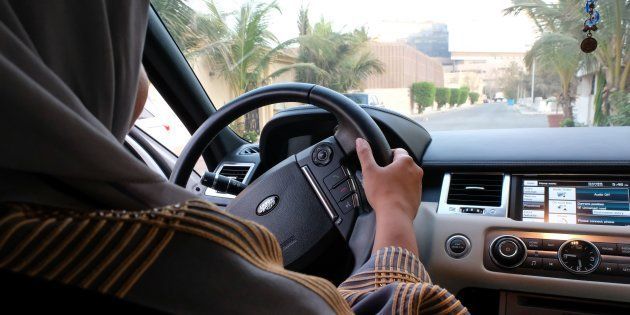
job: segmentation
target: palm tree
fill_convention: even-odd
[[[214,43],[219,43],[224,35],[222,26],[221,19],[212,19],[208,16],[199,14],[191,8],[182,0],[151,0],[152,4],[159,14],[162,20],[168,28],[169,32],[185,56],[190,57],[194,56],[199,50],[206,49]]]
[[[360,88],[363,81],[371,75],[384,72],[384,68],[382,62],[373,56],[367,48],[369,40],[366,29],[360,28],[348,33],[334,32],[330,22],[322,19],[311,28],[308,17],[308,9],[302,8],[298,17],[298,27],[300,32],[298,58],[298,62],[314,64],[318,68],[301,68],[296,71],[296,81],[319,84],[340,92],[345,92],[352,89]]]
[[[269,29],[269,18],[274,12],[281,13],[276,1],[266,3],[251,1],[246,2],[235,12],[222,12],[212,0],[204,0],[208,13],[195,12],[181,0],[155,0],[154,5],[160,6],[168,11],[160,12],[163,20],[184,52],[189,58],[205,58],[210,64],[212,71],[224,79],[229,87],[231,96],[235,97],[258,87],[269,84],[274,79],[291,70],[299,68],[317,68],[309,63],[295,63],[286,65],[270,72],[270,65],[285,56],[285,50],[291,45],[298,42],[294,39],[280,42]],[[243,132],[258,131],[258,111],[246,114]]]
[[[570,106],[565,108],[567,102],[571,102],[571,83],[579,70],[596,73],[601,71],[600,81],[605,80],[605,84],[597,95],[602,108],[596,112],[596,120],[608,115],[610,107],[607,101],[609,94],[618,91],[624,94],[627,90],[627,80],[630,70],[630,59],[627,46],[630,39],[630,2],[626,0],[614,0],[598,1],[598,8],[602,17],[599,25],[599,29],[594,35],[598,41],[598,47],[593,54],[585,54],[578,50],[580,42],[584,37],[581,27],[586,17],[583,11],[583,1],[573,0],[561,0],[551,3],[541,0],[512,0],[513,5],[504,10],[505,14],[525,14],[533,20],[538,29],[540,36],[526,56],[526,64],[531,65],[534,61],[555,71],[559,77],[562,88],[561,99],[565,116],[569,118]],[[598,120],[605,121],[605,117]]]
[[[575,38],[557,33],[544,33],[534,44],[530,50],[526,53],[525,60],[526,66],[531,69],[535,61],[540,68],[550,69],[555,72],[559,80],[561,91],[558,97],[558,104],[562,106],[563,114],[565,119],[573,119],[572,108],[572,103],[575,99],[574,94],[575,86],[572,84],[578,71],[583,58],[582,54],[577,47],[579,47],[579,43]]]

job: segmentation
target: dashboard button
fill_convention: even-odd
[[[458,239],[454,239],[449,243],[449,247],[453,253],[459,254],[465,251],[467,247],[465,241],[460,238],[456,238]]]
[[[600,265],[597,272],[603,274],[610,274],[608,275],[616,274],[618,269],[618,264],[616,263],[608,263],[604,262],[600,264]]]
[[[504,257],[508,258],[512,257],[516,254],[518,250],[518,246],[515,241],[511,240],[503,240],[498,244],[499,254]]]
[[[527,256],[527,250],[523,241],[518,237],[510,235],[503,235],[494,239],[490,245],[490,257],[497,266],[504,268],[514,268],[520,266],[525,260]]]
[[[543,258],[543,263],[542,261],[543,269],[548,270],[561,270],[562,268],[558,259],[554,258]]]
[[[542,248],[542,240],[537,238],[523,238],[523,240],[525,243],[527,248],[531,250],[541,250]]]
[[[611,243],[594,243],[599,250],[602,255],[618,255],[618,248],[617,244]]]
[[[354,201],[357,200],[357,196],[358,195],[354,194],[353,195],[346,198],[340,202],[338,203],[343,213],[346,214],[351,211],[355,209],[358,205]]]
[[[630,244],[618,244],[619,246],[619,251],[621,255],[626,256],[630,256]]]
[[[328,189],[332,189],[334,187],[339,183],[345,179],[347,178],[347,177],[346,173],[342,167],[340,167],[334,171],[330,174],[328,175],[324,178],[324,182]]]
[[[336,187],[334,189],[330,190],[336,202],[337,201],[338,202],[342,200],[353,192],[351,184],[349,180],[346,180],[346,181],[340,184]]]
[[[561,240],[545,239],[543,239],[542,242],[542,249],[548,251],[558,251],[559,247],[566,241]]]
[[[619,264],[618,267],[618,273],[622,275],[629,276],[630,276],[630,264]]]
[[[528,257],[522,266],[526,268],[534,269],[538,269],[541,268],[542,262],[542,258],[534,257]]]
[[[454,235],[447,239],[446,246],[446,251],[448,255],[454,258],[459,258],[463,257],[468,254],[470,250],[471,244],[468,238],[463,235]]]

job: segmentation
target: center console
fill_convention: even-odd
[[[520,231],[516,230],[493,230],[486,235],[487,255],[484,255],[484,266],[489,270],[499,272],[549,277],[621,283],[630,283],[630,237],[613,237],[597,235],[568,234]]]
[[[496,229],[486,233],[486,255],[484,255],[484,265],[488,270],[500,272],[549,277],[620,283],[630,283],[630,237],[606,236],[606,226],[630,226],[630,178],[623,176],[563,176],[517,175],[512,177],[510,217],[515,220],[549,224],[549,229],[533,230]],[[599,225],[601,233],[595,234],[573,234],[553,233],[553,225],[549,223],[568,225]]]

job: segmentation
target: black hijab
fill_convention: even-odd
[[[0,5],[0,146],[0,202],[24,202],[79,209],[137,209],[167,205],[194,198],[192,194],[167,182],[128,152],[122,144],[131,124],[146,30],[149,5],[148,0],[34,1],[13,1],[1,0]]]

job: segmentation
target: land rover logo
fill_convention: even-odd
[[[256,210],[256,214],[261,216],[266,214],[275,208],[278,203],[279,199],[279,197],[275,195],[273,195],[264,199],[258,206]]]

